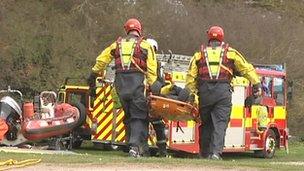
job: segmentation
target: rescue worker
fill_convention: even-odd
[[[146,95],[146,86],[149,85],[151,90],[156,93],[160,93],[162,92],[160,84],[157,80],[157,62],[153,48],[147,42],[142,36],[142,28],[141,24],[137,19],[131,18],[124,25],[124,29],[126,33],[126,37],[120,37],[108,47],[97,57],[96,62],[88,79],[88,83],[90,87],[94,87],[97,74],[105,70],[108,64],[114,59],[115,63],[115,78],[114,85],[125,113],[124,123],[126,127],[127,140],[129,144],[129,155],[132,157],[140,157],[148,154],[148,147],[147,143],[148,135],[148,126],[149,122],[148,117],[148,105]]]
[[[163,118],[150,118],[150,121],[153,126],[154,130],[155,130],[157,142],[156,142],[158,149],[158,156],[161,157],[167,157],[168,155],[166,147],[167,147],[166,141],[165,129],[165,125],[162,119]],[[158,64],[157,70],[158,74],[158,81],[165,85],[165,82],[163,78],[162,79],[161,69],[161,65],[159,61]],[[159,51],[158,50],[158,44],[156,40],[152,39],[147,39],[147,42],[153,47],[155,52]]]
[[[186,79],[186,88],[189,89],[191,93],[197,93],[199,97],[199,104],[200,116],[202,124],[200,128],[200,157],[218,160],[222,159],[221,156],[223,148],[226,131],[230,117],[232,105],[231,101],[232,95],[232,88],[230,84],[232,79],[237,73],[251,81],[253,85],[253,91],[254,95],[259,95],[261,91],[259,78],[253,66],[247,62],[243,56],[236,50],[232,48],[226,43],[224,41],[224,32],[222,28],[218,26],[212,26],[207,32],[208,42],[207,46],[201,45],[200,52],[195,53],[190,62],[189,68]]]

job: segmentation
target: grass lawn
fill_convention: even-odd
[[[267,159],[253,158],[253,153],[238,153],[224,154],[224,161],[213,161],[202,159],[194,158],[187,157],[189,158],[158,158],[154,157],[146,158],[142,158],[136,159],[127,157],[127,153],[124,153],[120,151],[103,151],[94,149],[90,142],[86,142],[83,148],[74,151],[80,155],[45,154],[30,154],[16,153],[0,152],[0,161],[4,161],[10,159],[19,160],[23,160],[31,158],[41,158],[43,163],[67,163],[74,164],[72,163],[95,164],[119,164],[124,165],[129,164],[149,164],[153,166],[153,164],[161,165],[166,166],[170,165],[179,166],[190,166],[196,168],[207,166],[215,166],[228,169],[235,168],[252,168],[276,170],[299,170],[304,169],[304,143],[294,142],[290,144],[290,150],[289,154],[286,154],[285,150],[277,150],[274,159]],[[297,162],[298,164],[294,164],[290,162]]]

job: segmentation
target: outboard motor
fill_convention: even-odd
[[[21,116],[22,112],[20,107],[15,100],[8,96],[4,96],[0,101],[0,118],[1,118],[6,121],[6,123],[8,126],[8,130],[5,137],[8,141],[12,141],[16,140],[18,136],[18,132],[20,129],[20,124]]]

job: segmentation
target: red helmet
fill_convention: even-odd
[[[139,20],[132,18],[128,20],[124,25],[124,28],[126,32],[127,33],[131,32],[129,31],[136,30],[141,36],[142,29],[141,22],[140,24]]]
[[[207,31],[208,39],[209,40],[215,39],[221,41],[221,43],[224,39],[224,32],[222,28],[218,26],[211,26],[213,27],[209,27],[211,28]]]

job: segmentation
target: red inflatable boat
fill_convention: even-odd
[[[68,134],[73,129],[85,121],[85,110],[81,103],[76,102],[73,106],[66,103],[57,103],[56,93],[52,91],[43,91],[39,96],[35,96],[33,102],[23,102],[22,93],[17,90],[12,90],[9,86],[7,90],[0,90],[0,95],[4,94],[4,96],[0,98],[0,145],[15,146],[21,144],[27,141],[38,140]],[[10,94],[15,94],[13,99]]]
[[[29,140],[36,140],[50,137],[58,135],[61,135],[70,131],[77,125],[80,115],[79,110],[75,107],[65,103],[61,104],[59,104],[55,106],[55,117],[53,118],[34,118],[36,117],[28,118],[24,118],[24,120],[22,124],[22,135]]]

